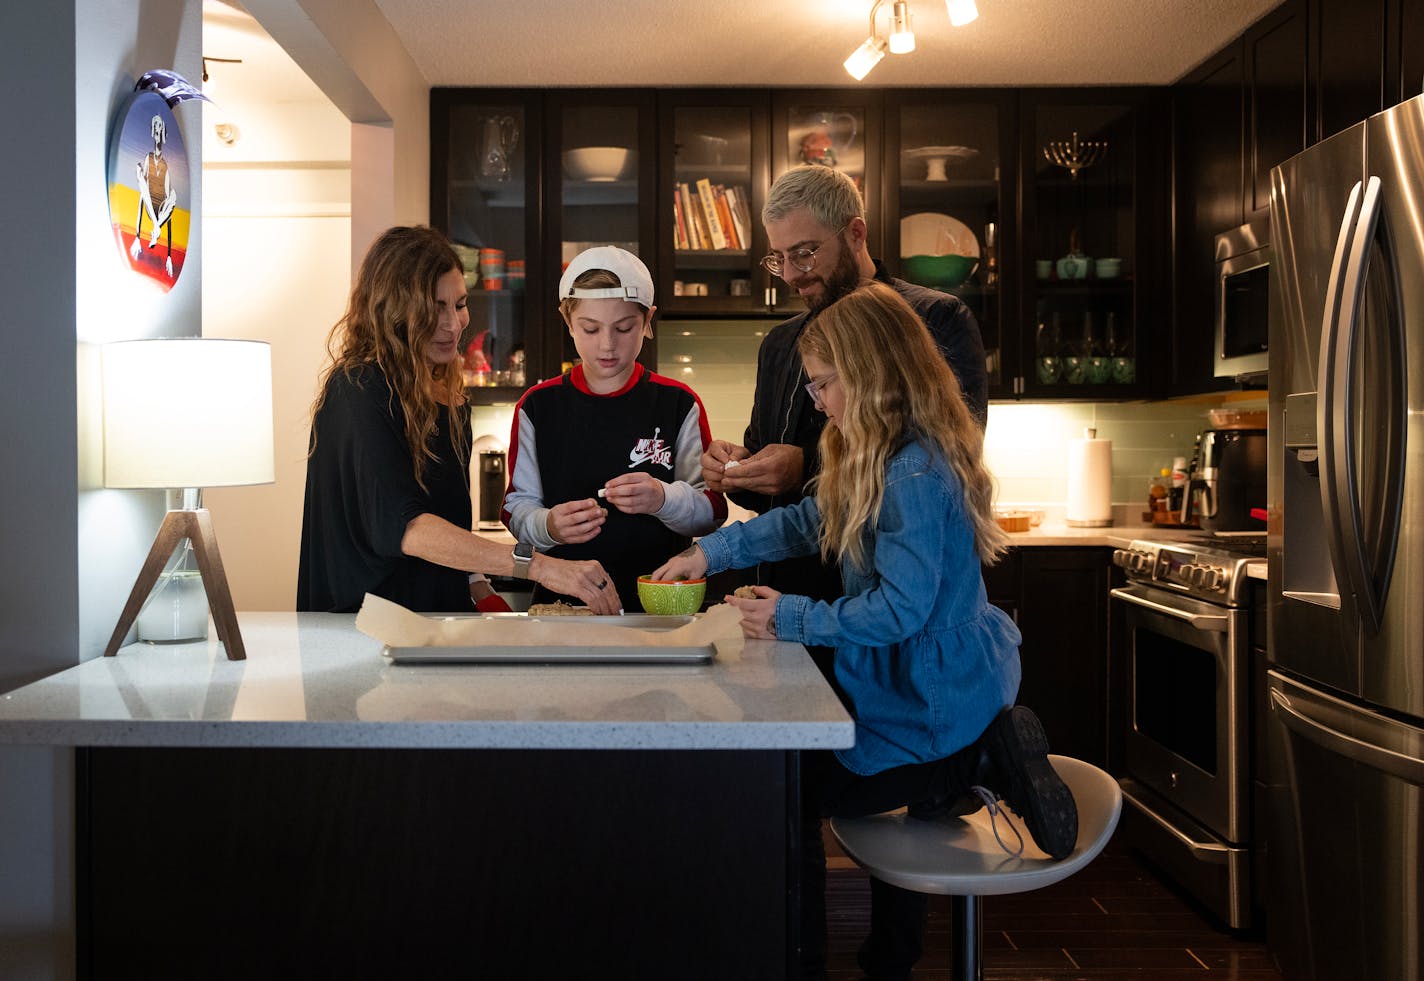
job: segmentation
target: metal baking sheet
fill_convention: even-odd
[[[715,645],[709,644],[698,647],[635,647],[601,646],[596,647],[544,646],[418,647],[386,648],[384,652],[394,664],[442,664],[465,663],[509,664],[706,664],[715,657]]]

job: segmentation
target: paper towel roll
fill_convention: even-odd
[[[1087,429],[1083,439],[1071,441],[1069,447],[1066,525],[1077,527],[1100,527],[1112,524],[1111,490],[1111,440],[1095,439],[1095,430]]]

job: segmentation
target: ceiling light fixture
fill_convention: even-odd
[[[843,63],[845,69],[855,80],[860,81],[884,58],[886,53],[901,54],[914,51],[916,46],[912,15],[909,8],[909,0],[891,0],[892,12],[888,41],[879,34],[876,25],[876,16],[885,0],[875,0],[870,10],[868,36]],[[975,0],[945,0],[952,25],[957,27],[970,23],[979,16]]]
[[[843,63],[845,69],[855,80],[860,81],[884,58],[888,46],[885,41],[876,36],[872,35],[865,40]]]
[[[974,21],[979,15],[975,0],[946,0],[947,9],[951,25],[955,27],[962,27]]]
[[[891,53],[898,54],[912,52],[915,48],[915,38],[912,26],[912,17],[908,5],[908,0],[894,0],[893,6],[891,31],[889,41],[889,49]]]

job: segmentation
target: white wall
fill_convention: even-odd
[[[0,692],[101,652],[162,516],[161,493],[98,490],[99,433],[94,416],[94,345],[114,338],[197,334],[202,257],[200,219],[192,223],[189,259],[173,292],[156,297],[124,274],[109,224],[106,182],[108,139],[114,115],[144,69],[167,66],[196,78],[200,73],[200,18],[197,0],[78,0],[66,4],[0,4],[0,81],[16,103],[22,136],[0,145],[0,169],[19,181],[0,201],[0,294],[6,298],[0,320],[7,348],[0,362],[0,425],[8,459],[0,474],[0,540],[8,560],[0,568]],[[73,753],[67,750],[4,747],[0,753],[0,976],[8,981],[73,977]],[[201,148],[188,141],[194,176],[191,201],[200,193]],[[196,114],[182,107],[174,112],[185,135],[196,126]]]
[[[205,334],[260,339],[273,344],[276,481],[273,485],[205,491],[238,610],[290,610],[294,607],[310,405],[324,359],[326,334],[344,310],[353,270],[373,238],[390,225],[428,222],[429,174],[428,86],[371,0],[246,0],[247,18],[210,1],[205,49],[213,57],[254,57],[272,77],[273,92],[246,73],[251,66],[210,65],[210,74],[234,85],[217,91],[218,108],[205,108],[206,171],[205,236],[211,268],[202,290]],[[235,118],[243,136],[230,148],[214,142],[213,125]],[[245,48],[256,35],[265,49]]]
[[[326,332],[342,313],[350,286],[351,123],[252,17],[208,0],[204,22],[204,48],[210,55],[242,59],[241,65],[210,65],[216,103],[204,108],[205,173],[204,222],[209,274],[202,283],[204,335],[262,340],[272,344],[273,370],[275,484],[206,490],[203,499],[213,515],[235,604],[238,610],[291,610],[294,605],[303,502],[310,405],[318,372],[324,364]],[[234,124],[242,136],[229,146],[215,136],[218,123]]]

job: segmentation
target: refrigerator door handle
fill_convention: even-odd
[[[1288,694],[1277,687],[1273,681],[1269,690],[1270,708],[1288,728],[1310,741],[1337,755],[1416,785],[1424,785],[1424,761],[1360,739],[1337,730],[1313,714],[1309,701],[1298,693]]]
[[[1378,616],[1369,593],[1354,477],[1353,446],[1349,393],[1354,349],[1353,337],[1363,283],[1364,259],[1372,236],[1363,234],[1366,199],[1375,204],[1374,220],[1378,219],[1378,178],[1371,177],[1368,192],[1363,181],[1355,184],[1349,195],[1327,284],[1317,370],[1318,383],[1317,418],[1321,502],[1328,545],[1337,580],[1352,592],[1354,605],[1373,630],[1378,630]]]

